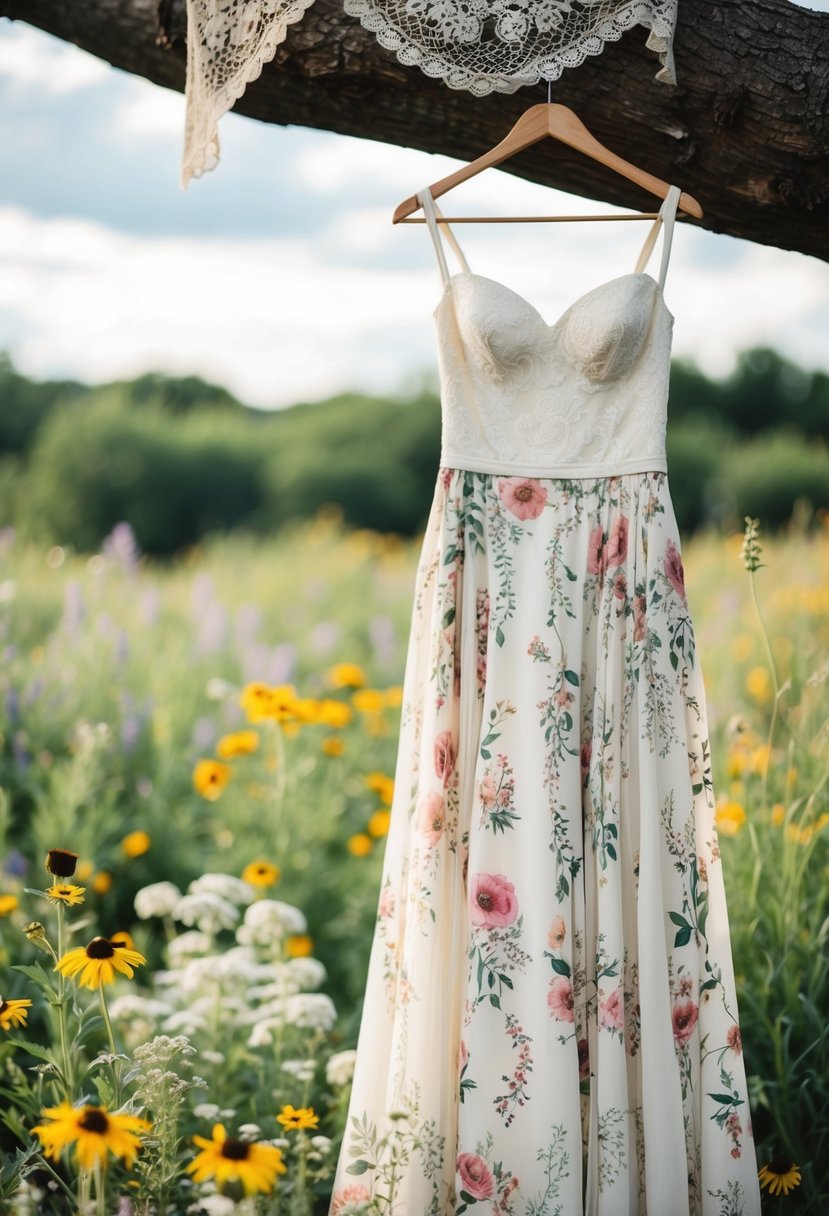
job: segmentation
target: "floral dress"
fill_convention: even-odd
[[[686,597],[679,538],[668,487],[664,444],[673,319],[662,293],[679,190],[672,186],[635,269],[588,292],[551,325],[509,287],[470,272],[448,228],[462,270],[450,276],[430,193],[421,194],[445,287],[436,311],[443,419],[442,463],[417,575],[394,797],[348,1117],[330,1214],[562,1216],[759,1216],[760,1199],[717,835],[703,684]],[[659,281],[643,271],[660,230],[664,250]]]

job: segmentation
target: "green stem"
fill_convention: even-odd
[[[106,1216],[105,1203],[105,1187],[103,1181],[103,1168],[100,1160],[96,1163],[95,1170],[96,1213],[96,1216]]]
[[[752,599],[766,649],[776,699],[780,690],[780,685],[776,665],[769,638],[757,595],[755,580],[755,574],[754,570],[749,570],[749,580]]]
[[[40,1168],[46,1171],[59,1186],[74,1204],[76,1200],[76,1197],[66,1183],[49,1164],[47,1159],[42,1155],[37,1158]]]
[[[104,991],[104,982],[100,979],[98,989],[102,1013],[106,1028],[110,1050],[113,1056],[117,1056],[118,1052]],[[116,1111],[120,1107],[121,1099],[121,1087],[119,1062],[113,1058],[112,1068],[114,1087],[114,1099],[113,1106]]]
[[[72,1104],[73,1077],[71,1069],[69,1056],[66,1023],[66,1007],[67,995],[66,982],[63,973],[58,971],[58,1010],[59,1030],[63,1068],[64,1089],[67,1102]],[[57,904],[57,942],[58,946],[57,955],[58,960],[63,957],[64,949],[64,909],[62,903]]]

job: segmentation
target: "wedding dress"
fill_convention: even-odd
[[[430,193],[420,194],[444,281],[436,318],[443,418],[441,466],[417,575],[394,796],[348,1118],[330,1212],[334,1216],[360,1212],[428,1216],[467,1212],[541,1216],[760,1216],[760,1195],[736,999],[722,866],[717,839],[703,683],[685,591],[679,538],[666,477],[665,436],[673,318],[662,296],[679,190],[671,187],[634,270],[588,291],[551,324],[510,287],[471,271],[447,227],[461,270],[450,275]],[[643,269],[661,230],[664,245],[658,281]]]

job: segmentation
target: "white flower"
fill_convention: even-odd
[[[255,902],[246,909],[243,923],[235,933],[240,944],[270,946],[287,934],[304,934],[307,929],[307,923],[303,914],[298,908],[280,901],[262,899]]]
[[[286,1002],[286,1019],[288,1023],[302,1028],[330,1030],[336,1021],[336,1010],[330,998],[323,993],[301,993],[288,998]]]
[[[168,944],[168,952],[173,965],[179,965],[185,958],[205,954],[210,950],[212,943],[209,936],[195,930],[189,930],[174,937]]]
[[[218,1105],[213,1103],[202,1103],[193,1107],[193,1113],[197,1118],[211,1121],[215,1121],[219,1114],[220,1109]]]
[[[216,1193],[203,1196],[188,1208],[188,1212],[194,1216],[231,1216],[237,1210],[236,1203],[227,1196]]]
[[[283,1017],[266,1017],[256,1022],[248,1039],[248,1046],[255,1047],[273,1045],[273,1032],[279,1030],[286,1024]]]
[[[172,912],[174,918],[190,926],[196,925],[204,933],[215,934],[221,930],[234,928],[239,916],[237,908],[227,900],[211,892],[198,892],[184,895]]]
[[[301,990],[309,991],[318,989],[326,979],[326,969],[320,961],[310,956],[292,958],[287,963],[287,968]]]
[[[176,1032],[181,1031],[188,1035],[194,1035],[207,1027],[207,1018],[190,1009],[180,1011],[173,1014],[162,1023],[162,1029],[166,1032]]]
[[[289,1060],[283,1061],[281,1066],[283,1070],[294,1076],[301,1082],[309,1082],[313,1080],[316,1064],[315,1059],[307,1059],[305,1060]]]
[[[232,875],[220,873],[206,873],[190,883],[188,890],[189,894],[212,894],[235,905],[248,905],[254,897],[255,891],[251,885]]]
[[[176,885],[170,882],[163,881],[154,883],[140,889],[135,896],[134,905],[137,916],[142,919],[148,919],[152,917],[162,917],[170,915],[182,897],[182,893]]]
[[[259,1125],[254,1123],[245,1123],[238,1128],[238,1132],[241,1137],[254,1140],[261,1136],[261,1129]]]
[[[222,1052],[210,1050],[204,1050],[200,1053],[201,1059],[208,1063],[217,1064],[221,1064],[225,1062],[225,1056]]]
[[[312,1137],[311,1142],[312,1146],[322,1155],[329,1153],[332,1147],[332,1142],[327,1136],[320,1135]]]
[[[345,1085],[349,1083],[353,1076],[356,1057],[356,1050],[350,1049],[333,1054],[329,1059],[326,1065],[326,1081],[332,1085]]]
[[[164,1001],[151,998],[146,998],[134,993],[126,993],[113,999],[108,1005],[110,1014],[113,1019],[139,1018],[150,1020],[168,1015],[173,1012],[173,1007]]]

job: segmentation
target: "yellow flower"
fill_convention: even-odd
[[[198,1135],[193,1137],[194,1143],[202,1150],[186,1167],[195,1182],[200,1183],[212,1178],[220,1190],[226,1182],[240,1181],[247,1195],[271,1192],[276,1184],[277,1175],[287,1172],[280,1149],[271,1146],[228,1138],[223,1124],[214,1124],[211,1141]]]
[[[383,693],[378,690],[365,688],[358,691],[353,694],[351,700],[354,707],[358,712],[366,714],[378,714],[385,706],[385,698]]]
[[[117,971],[131,979],[133,975],[133,968],[146,962],[144,956],[123,944],[125,935],[117,935],[112,938],[96,937],[85,947],[77,947],[68,951],[58,960],[55,969],[68,978],[79,975],[79,986],[93,989],[102,984],[113,983]]]
[[[47,897],[53,902],[57,904],[62,903],[70,906],[74,906],[84,902],[85,889],[86,888],[66,883],[60,884],[53,884],[46,892]]]
[[[101,871],[95,875],[92,881],[92,887],[95,893],[101,895],[105,894],[111,889],[113,882],[112,875],[106,871]]]
[[[730,748],[728,753],[727,768],[728,777],[737,778],[743,774],[749,762],[749,755],[748,751],[740,742]]]
[[[364,670],[355,663],[340,663],[331,668],[327,674],[327,681],[333,688],[363,688],[367,682]]]
[[[781,803],[777,803],[772,807],[771,814],[771,823],[775,826],[782,824],[785,818],[785,806]]]
[[[321,721],[322,708],[322,702],[312,698],[300,698],[296,700],[294,707],[294,714],[300,721],[309,724],[315,724]]]
[[[772,695],[772,685],[768,669],[763,666],[756,666],[749,671],[746,678],[746,689],[753,698],[759,702],[769,701]]]
[[[286,1131],[293,1130],[316,1129],[320,1118],[314,1113],[313,1108],[294,1108],[291,1104],[286,1104],[276,1118]]]
[[[759,1178],[762,1188],[768,1186],[769,1193],[773,1195],[786,1194],[800,1184],[801,1179],[800,1168],[795,1163],[781,1157],[776,1157],[771,1163],[762,1167],[759,1172]]]
[[[364,833],[358,833],[351,836],[347,842],[347,846],[350,852],[356,857],[364,857],[371,853],[372,849],[372,844],[371,837]]]
[[[266,861],[253,861],[246,866],[242,874],[242,880],[256,887],[265,888],[273,885],[279,880],[281,872],[278,866]]]
[[[202,759],[196,763],[193,775],[193,783],[196,791],[209,801],[217,801],[231,777],[231,766],[221,762],[207,759]]]
[[[394,788],[394,779],[380,772],[373,772],[366,775],[365,782],[368,788],[377,794],[385,805],[390,806],[393,800]]]
[[[0,997],[0,1028],[8,1030],[18,1026],[25,1025],[28,1009],[32,1004],[30,999],[6,1000]]]
[[[762,775],[768,768],[770,761],[771,750],[769,744],[767,743],[754,748],[750,756],[750,766],[752,771],[757,774]]]
[[[388,833],[390,822],[390,812],[387,810],[377,810],[370,818],[368,822],[368,833],[375,838],[379,838],[384,836]]]
[[[132,1168],[141,1145],[137,1134],[149,1131],[151,1124],[135,1116],[110,1113],[103,1107],[88,1105],[74,1107],[63,1101],[58,1107],[44,1108],[42,1116],[52,1121],[34,1127],[32,1132],[40,1138],[46,1156],[59,1160],[64,1149],[74,1143],[77,1162],[83,1169],[91,1169],[106,1162],[109,1152],[125,1161],[127,1168]]]
[[[81,882],[84,882],[92,876],[94,869],[93,863],[87,859],[78,863],[77,869],[75,877]]]
[[[321,748],[324,754],[333,757],[337,757],[342,756],[345,750],[345,745],[342,739],[336,736],[330,736],[322,740]]]
[[[57,878],[68,878],[74,875],[78,858],[77,854],[68,850],[55,848],[48,850],[45,864],[48,872]]]
[[[331,699],[325,699],[319,703],[317,718],[318,722],[334,729],[343,728],[351,722],[353,715],[351,707],[347,703]]]
[[[121,843],[122,852],[129,858],[137,858],[145,854],[151,847],[151,838],[147,832],[142,830],[138,830],[130,833],[124,837]]]
[[[0,895],[0,918],[9,915],[19,906],[19,901],[17,897],[8,893],[7,895]]]
[[[262,683],[254,683],[246,686],[241,693],[240,703],[247,715],[249,722],[253,724],[268,720],[282,721],[294,717],[297,703],[296,689],[291,685],[270,686]]]
[[[308,934],[296,934],[288,937],[285,943],[285,950],[288,957],[302,957],[311,956],[313,949],[313,940]]]
[[[385,705],[389,708],[398,708],[402,705],[403,695],[403,686],[392,686],[385,690]]]
[[[789,839],[798,844],[808,845],[812,840],[814,833],[814,825],[801,825],[794,823],[789,823],[786,828],[786,834]]]
[[[230,759],[256,752],[260,742],[260,735],[254,730],[244,730],[222,736],[217,742],[216,747],[217,755],[222,759]]]
[[[729,800],[720,800],[717,807],[715,819],[717,830],[725,835],[736,836],[746,821],[747,817],[745,810],[741,803]]]

